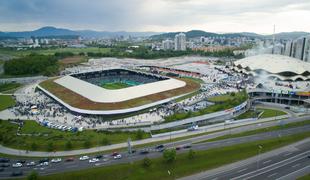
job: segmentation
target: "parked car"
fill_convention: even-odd
[[[103,158],[103,155],[96,155],[95,158],[99,159]]]
[[[32,162],[29,162],[25,165],[28,166],[35,166],[35,162],[31,161]]]
[[[38,161],[40,162],[38,163],[49,162],[49,158],[45,158]]]
[[[23,164],[27,162],[24,160],[17,160],[18,163],[22,163]]]
[[[164,145],[161,144],[161,145],[156,146],[155,149],[160,149],[164,148]]]
[[[186,145],[182,147],[185,149],[187,149],[193,147],[190,145]]]
[[[81,161],[88,160],[90,158],[87,156],[82,156],[78,159]]]
[[[13,166],[12,167],[16,168],[24,166],[21,164],[23,163],[15,163],[11,165]]]
[[[112,157],[115,159],[121,159],[122,157],[122,155],[120,154],[118,154]]]
[[[0,158],[0,163],[7,163],[11,160],[10,159],[6,158]]]
[[[182,147],[178,146],[174,149],[179,150],[181,150],[181,148]]]
[[[99,159],[97,158],[93,158],[89,160],[89,163],[94,163],[99,161]]]
[[[140,154],[144,155],[142,154],[148,154],[150,152],[148,150],[144,149],[141,151],[140,150]]]
[[[72,157],[70,157],[66,159],[66,162],[70,162],[74,161],[74,158]]]
[[[55,158],[50,161],[53,163],[58,163],[62,161],[62,159],[60,158]]]
[[[118,152],[114,152],[113,151],[112,156],[115,156],[119,154]]]

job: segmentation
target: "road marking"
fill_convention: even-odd
[[[269,174],[268,178],[271,177],[275,176],[279,173],[274,173],[270,175]]]
[[[292,166],[294,168],[301,165],[300,164],[300,163],[296,164]]]
[[[279,178],[279,179],[283,179],[292,175],[296,173],[304,170],[309,168],[310,170],[310,165],[308,166],[307,166],[303,168],[296,171],[290,173],[286,175]]]
[[[246,168],[239,170],[238,173],[242,172],[247,170],[247,168]]]
[[[264,161],[263,164],[265,164],[271,162],[271,160],[266,160],[268,161]]]
[[[284,157],[291,155],[293,153],[291,152],[283,155],[286,156]]]

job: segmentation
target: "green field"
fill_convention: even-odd
[[[288,113],[279,110],[269,109],[265,109],[259,108],[256,110],[261,111],[263,111],[263,114],[259,117],[262,118],[266,118],[278,116],[285,115]]]
[[[235,93],[234,95],[223,95],[222,99],[221,97],[221,102],[219,101],[217,101],[218,100],[220,96],[217,96],[215,104],[207,107],[206,108],[199,111],[193,112],[188,112],[178,113],[165,117],[165,122],[170,122],[184,119],[192,117],[199,116],[206,114],[215,112],[220,111],[234,107],[242,103],[247,100],[248,96],[247,96],[246,92],[242,91],[242,92]],[[228,96],[231,98],[225,98],[228,97]],[[223,102],[222,100],[226,99]]]
[[[106,83],[102,84],[101,88],[102,87],[106,89],[114,90],[117,89],[121,89],[126,88],[131,86],[125,83],[119,82],[115,82],[113,83]]]
[[[258,145],[263,146],[262,153],[263,153],[292,143],[310,137],[310,132],[307,132],[299,134],[266,140],[264,140],[225,147],[217,148],[204,151],[197,151],[193,158],[189,158],[188,153],[177,154],[176,160],[174,162],[170,163],[165,162],[163,158],[151,159],[151,163],[150,167],[144,167],[142,161],[136,162],[97,168],[93,168],[79,171],[62,173],[58,174],[40,177],[40,179],[49,180],[55,179],[62,180],[99,180],[103,179],[108,180],[127,179],[138,180],[142,179],[155,180],[175,179],[203,171],[215,168],[223,165],[231,163],[257,155]],[[240,153],[240,149],[242,149],[242,153]],[[171,174],[168,174],[168,169]]]
[[[0,103],[1,101],[0,106],[0,111],[4,110],[15,105],[15,100],[11,97],[13,96],[7,95],[0,95]]]
[[[250,118],[257,117],[262,111],[262,116],[261,114],[260,118],[266,118],[278,116],[284,115],[288,114],[286,112],[279,110],[271,109],[261,108],[257,108],[255,113],[253,110],[250,110],[240,115],[235,118],[237,120]]]
[[[150,137],[150,135],[146,133],[142,132],[109,132],[105,131],[97,132],[93,130],[85,130],[82,132],[73,133],[71,132],[65,132],[55,129],[51,129],[41,126],[34,121],[26,121],[23,128],[22,127],[21,133],[26,134],[30,134],[30,136],[17,136],[16,133],[18,126],[7,121],[2,120],[0,124],[0,140],[1,144],[10,147],[18,149],[32,150],[41,151],[55,151],[87,148],[106,145],[124,142],[129,138],[133,140],[141,139]]]
[[[21,86],[21,84],[17,83],[7,83],[3,84],[0,84],[0,92],[3,93],[13,93],[14,91],[15,90]]]
[[[0,54],[8,55],[14,57],[20,57],[28,55],[32,53],[42,54],[47,55],[52,55],[56,53],[57,52],[71,52],[77,55],[78,54],[81,52],[87,53],[88,52],[99,53],[103,53],[110,52],[111,49],[109,48],[102,48],[92,47],[89,47],[85,48],[60,48],[42,49],[37,49],[21,50],[17,51],[17,50],[0,49]]]
[[[310,174],[309,174],[307,175],[306,175],[302,177],[298,178],[298,180],[310,180]]]

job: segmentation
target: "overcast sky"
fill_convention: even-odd
[[[31,30],[45,26],[51,26],[75,29],[85,29],[113,31],[125,30],[126,31],[155,31],[159,32],[176,31],[185,31],[196,29],[214,32],[253,32],[267,34],[273,33],[273,25],[276,24],[276,32],[299,31],[306,31],[310,32],[310,0],[0,0],[0,31],[18,31]]]

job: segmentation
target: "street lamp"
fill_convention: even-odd
[[[258,145],[258,150],[257,163],[257,171],[259,168],[260,154],[263,147],[262,145]]]

